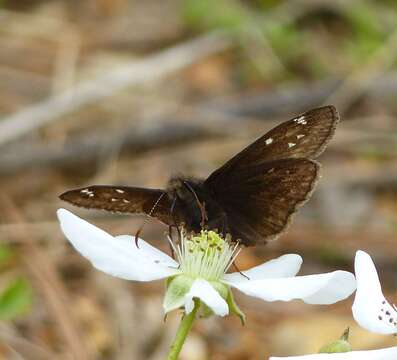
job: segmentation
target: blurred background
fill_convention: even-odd
[[[149,0],[145,1],[129,0],[0,0],[0,359],[164,359],[181,315],[177,311],[164,322],[161,305],[164,285],[161,281],[146,284],[123,281],[97,272],[63,239],[54,214],[60,206],[73,209],[56,198],[66,190],[91,184],[124,184],[149,187],[164,187],[170,175],[181,173],[203,177],[275,125],[315,106],[334,103],[343,117],[335,137],[321,159],[324,175],[311,201],[301,210],[287,233],[268,246],[245,249],[237,261],[242,270],[291,251],[304,256],[303,274],[345,269],[351,271],[356,248],[370,252],[379,267],[386,294],[392,297],[397,288],[397,200],[397,3],[391,0],[307,0],[303,1],[273,0]],[[396,339],[369,334],[355,326],[351,316],[352,298],[332,306],[310,306],[298,301],[289,303],[265,303],[236,293],[237,301],[248,317],[244,328],[236,318],[198,320],[183,350],[183,360],[222,360],[265,359],[269,355],[290,355],[316,352],[320,346],[338,337],[348,325],[352,329],[351,340],[356,349],[368,349],[397,344]],[[116,215],[73,208],[76,213],[114,234],[134,234],[143,221],[142,217]],[[153,221],[146,225],[141,236],[166,252],[165,227]]]

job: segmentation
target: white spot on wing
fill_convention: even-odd
[[[297,118],[294,121],[298,124],[306,125],[307,123],[306,118],[305,120],[305,116],[301,116]]]
[[[288,147],[290,148],[295,146],[297,144],[293,143],[288,143]]]
[[[125,203],[130,203],[130,201],[125,199],[123,199],[121,200]]]
[[[119,189],[114,190],[118,193],[122,194],[126,191]]]
[[[80,191],[80,193],[86,195],[90,197],[90,198],[94,196],[94,192],[89,190],[90,189],[84,189]]]
[[[306,135],[302,134],[299,134],[296,136],[298,140],[304,137]]]
[[[266,139],[265,143],[267,144],[265,145],[269,145],[273,142],[273,138],[270,138]]]
[[[114,202],[118,201],[120,199],[115,198],[111,198],[111,201]]]

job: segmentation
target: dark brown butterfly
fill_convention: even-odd
[[[310,198],[319,176],[320,165],[315,159],[321,154],[332,137],[339,119],[336,109],[332,105],[311,110],[274,128],[239,153],[210,175],[206,180],[178,177],[171,179],[166,190],[121,186],[108,186],[96,185],[65,192],[59,198],[78,206],[125,213],[143,213],[155,218],[170,226],[183,226],[189,231],[199,232],[203,226],[230,234],[233,240],[248,246],[264,243],[276,237],[286,229],[294,213]]]

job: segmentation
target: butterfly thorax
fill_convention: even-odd
[[[174,208],[175,213],[184,215],[182,220],[188,231],[199,232],[202,228],[213,229],[222,229],[224,226],[224,212],[208,190],[204,185],[204,181],[199,179],[176,177],[169,181],[167,189],[167,193],[171,201],[175,203]]]

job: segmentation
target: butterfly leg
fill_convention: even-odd
[[[235,262],[234,260],[232,264],[233,266],[236,270],[238,272],[244,277],[248,280],[250,280],[250,278],[241,271],[240,271]]]
[[[198,202],[199,208],[200,208],[201,216],[201,220],[200,224],[201,228],[204,228],[205,224],[208,220],[208,217],[205,208],[205,202],[202,203]]]
[[[177,198],[178,197],[174,196],[173,201],[171,205],[170,212],[170,214],[172,218],[174,223],[173,225],[169,227],[169,231],[172,230],[172,227],[175,227],[177,231],[179,244],[181,241],[181,235],[179,227],[178,227],[175,215],[175,212],[174,212],[176,204]],[[170,234],[171,235],[171,239],[172,239],[172,235]]]
[[[135,244],[137,248],[139,248],[138,244],[139,236],[143,229],[145,223],[144,222],[136,232],[135,237]]]
[[[195,191],[192,187],[187,181],[183,181],[184,184],[187,188],[193,195],[194,196],[201,213],[201,220],[200,225],[203,229],[206,222],[207,220],[208,222],[208,217],[205,208],[205,202],[201,203]]]
[[[221,233],[224,238],[226,238],[226,237],[228,233],[229,226],[228,224],[227,217],[226,213],[223,213],[222,218],[222,228]]]
[[[168,228],[168,233],[170,241],[169,243],[170,251],[172,258],[175,259],[175,253],[172,243],[173,243],[172,232],[172,228],[175,226],[173,225],[169,225]]]

